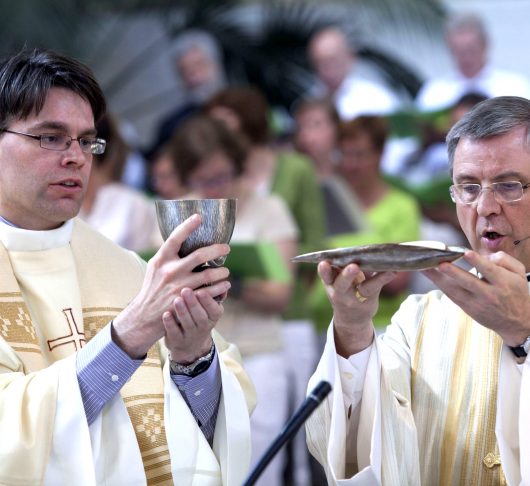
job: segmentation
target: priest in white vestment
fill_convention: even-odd
[[[198,266],[228,254],[229,245],[210,245],[181,258],[178,253],[183,242],[202,222],[196,214],[177,227],[147,265],[138,256],[116,245],[76,218],[86,189],[93,156],[104,152],[106,141],[97,137],[95,123],[106,109],[103,94],[89,68],[72,59],[44,49],[25,49],[0,64],[0,485],[120,485],[239,486],[247,475],[250,459],[249,413],[255,404],[253,388],[242,368],[238,350],[213,330],[223,312],[222,302],[230,286],[226,267],[194,271]]]
[[[332,267],[328,261],[320,263],[318,269],[335,312],[323,355],[308,389],[324,378],[333,384],[333,392],[307,423],[308,445],[313,455],[323,464],[329,484],[346,485],[530,485],[530,361],[530,299],[527,278],[530,267],[530,100],[517,97],[498,97],[479,104],[450,130],[447,139],[453,185],[450,189],[460,223],[472,249],[465,252],[464,258],[474,269],[469,272],[452,263],[441,263],[423,272],[440,288],[426,295],[411,295],[394,316],[384,335],[375,339],[371,319],[377,308],[380,289],[396,275],[394,271],[369,274],[353,263],[341,268]]]

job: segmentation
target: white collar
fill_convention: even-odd
[[[70,219],[57,229],[40,231],[28,230],[15,227],[10,225],[4,220],[0,220],[0,240],[9,251],[39,251],[62,247],[70,243],[73,227],[73,219]]]

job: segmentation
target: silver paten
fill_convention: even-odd
[[[463,256],[467,248],[459,247],[451,247],[439,242],[409,242],[407,243],[397,243],[375,244],[335,249],[315,252],[297,256],[291,260],[297,262],[318,263],[325,260],[338,267],[343,267],[351,263],[357,263],[363,271],[403,271],[422,270],[434,267],[443,262],[451,262]]]

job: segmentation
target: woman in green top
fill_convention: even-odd
[[[233,87],[221,90],[206,104],[205,109],[209,115],[221,120],[232,130],[244,136],[250,146],[249,155],[246,162],[244,177],[257,192],[277,194],[285,201],[297,224],[299,231],[299,253],[319,250],[323,247],[325,230],[323,198],[313,165],[306,157],[294,151],[279,150],[271,144],[269,116],[271,108],[259,90],[248,87]],[[308,318],[308,310],[305,305],[307,298],[307,282],[315,278],[316,273],[314,267],[300,267],[300,273],[297,277],[298,286],[288,310],[285,315],[286,319]]]
[[[388,184],[380,174],[380,162],[388,132],[386,119],[376,116],[361,116],[351,121],[341,123],[339,129],[339,146],[341,153],[341,159],[337,170],[360,201],[369,229],[368,231],[334,236],[328,240],[328,246],[332,248],[377,243],[395,243],[419,239],[420,233],[421,209],[414,197]],[[383,288],[378,312],[374,317],[374,326],[383,327],[390,323],[390,319],[406,296],[410,282],[410,272],[400,272],[397,277]],[[323,287],[317,287],[313,292],[311,305],[318,325],[328,327],[332,314]]]

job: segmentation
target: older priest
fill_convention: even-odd
[[[135,255],[118,247],[75,218],[85,191],[93,154],[103,153],[105,141],[96,137],[95,122],[105,110],[104,96],[88,68],[75,60],[44,50],[26,50],[4,61],[0,67],[0,433],[0,484],[26,485],[97,484],[120,485],[124,484],[239,485],[246,474],[250,455],[248,415],[253,403],[253,388],[239,364],[239,353],[212,329],[224,311],[213,297],[226,294],[229,286],[225,267],[194,273],[196,265],[228,253],[227,245],[211,245],[181,259],[177,254],[181,243],[201,222],[196,215],[177,228],[147,266]]]
[[[308,423],[309,448],[324,466],[330,484],[351,485],[394,484],[465,485],[530,484],[530,357],[530,301],[527,275],[530,270],[530,201],[527,190],[530,185],[530,100],[516,97],[499,97],[481,103],[452,128],[447,139],[453,181],[451,191],[461,226],[473,250],[466,251],[464,258],[474,269],[470,273],[449,262],[424,272],[441,289],[422,296],[411,296],[396,314],[384,335],[376,340],[371,323],[381,287],[394,276],[390,271],[367,276],[354,263],[336,271],[325,261],[318,266],[334,309],[334,316],[323,357],[312,380],[328,379],[334,383],[334,394]]]

